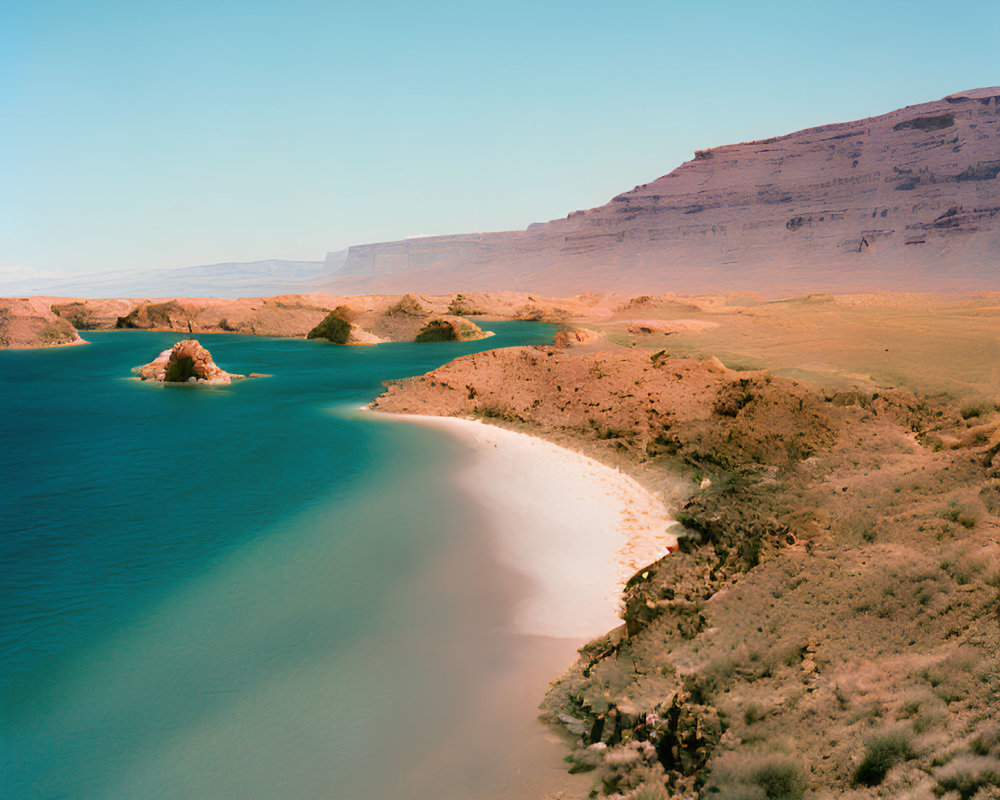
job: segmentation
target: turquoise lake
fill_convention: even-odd
[[[344,348],[318,342],[223,335],[198,336],[224,370],[274,374],[228,387],[162,386],[131,380],[131,370],[185,336],[150,332],[84,333],[88,346],[0,353],[0,795],[12,798],[378,798],[395,796],[415,772],[426,770],[484,674],[503,668],[509,649],[505,612],[516,581],[493,564],[478,532],[476,510],[454,492],[452,480],[465,455],[458,444],[420,426],[375,418],[356,409],[380,393],[382,380],[420,374],[463,354],[496,347],[551,342],[552,325],[487,322],[497,336],[478,342]]]

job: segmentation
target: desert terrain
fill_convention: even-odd
[[[667,797],[995,797],[1000,789],[1000,729],[996,713],[1000,690],[998,479],[993,460],[1000,446],[996,377],[981,346],[1000,333],[988,298],[894,297],[803,298],[753,309],[747,298],[635,298],[592,327],[610,331],[610,338],[574,347],[513,348],[460,358],[418,380],[390,385],[374,407],[393,412],[473,417],[572,446],[626,471],[671,502],[686,530],[679,551],[635,573],[624,593],[624,625],[584,648],[575,667],[548,693],[546,717],[578,737],[571,770],[593,772],[599,797]],[[686,477],[688,490],[677,496],[675,477]]]
[[[482,339],[493,319],[557,322],[554,346],[490,350],[457,359],[425,375],[390,382],[371,408],[388,413],[469,418],[562,445],[624,472],[667,505],[682,524],[678,552],[640,567],[624,586],[621,625],[589,643],[544,700],[543,717],[575,742],[566,769],[592,777],[592,796],[629,800],[692,798],[792,800],[835,797],[982,800],[1000,795],[1000,284],[1000,88],[969,91],[865,120],[834,124],[770,139],[702,150],[675,171],[614,197],[608,204],[520,231],[432,237],[352,247],[321,284],[331,292],[234,299],[153,296],[128,298],[37,297],[0,299],[0,348],[82,344],[87,330],[131,329],[325,339],[337,345]]]

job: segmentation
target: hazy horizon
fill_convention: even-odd
[[[641,3],[611,14],[595,4],[549,4],[540,10],[521,3],[458,10],[440,3],[418,9],[386,2],[349,10],[306,1],[278,6],[266,3],[173,4],[168,8],[137,8],[102,0],[83,6],[56,0],[6,7],[0,31],[0,107],[7,141],[0,153],[0,275],[82,274],[275,259],[316,261],[347,246],[419,235],[518,229],[606,202],[618,192],[668,173],[700,148],[784,134],[810,126],[871,116],[963,90],[1000,83],[996,36],[1000,31],[1000,9],[980,1],[956,15],[926,2],[909,5],[906,14],[851,2],[831,12],[780,2],[763,11],[728,2],[693,8]]]

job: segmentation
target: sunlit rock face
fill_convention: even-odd
[[[158,357],[151,362],[138,368],[139,377],[143,380],[150,380],[171,383],[201,383],[225,385],[230,384],[233,379],[242,379],[247,376],[228,373],[217,366],[209,352],[195,339],[179,341],[171,348],[160,353]]]
[[[868,119],[822,126],[775,138],[703,150],[669,174],[616,196],[608,204],[521,231],[422,238],[352,247],[337,286],[340,291],[433,291],[514,289],[562,295],[594,290],[705,291],[734,288],[767,292],[798,287],[834,291],[886,289],[1000,289],[996,266],[1000,253],[1000,86],[965,92]]]

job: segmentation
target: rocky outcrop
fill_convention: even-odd
[[[710,451],[715,465],[722,467],[754,459],[787,466],[812,454],[829,442],[831,433],[813,398],[794,384],[776,381],[760,373],[732,373],[716,360],[699,360],[633,350],[610,350],[582,354],[553,347],[511,347],[463,356],[405,385],[393,384],[371,404],[372,409],[400,413],[470,416],[530,424],[578,434],[583,433],[605,444],[610,450],[643,459],[682,454],[695,458]]]
[[[0,304],[7,304],[14,316],[33,315],[55,325],[55,330],[68,331],[66,323],[80,330],[138,329],[190,333],[234,333],[263,336],[305,338],[333,312],[347,312],[352,326],[346,344],[375,344],[391,341],[413,341],[432,320],[444,320],[453,330],[457,341],[481,339],[489,334],[465,317],[472,314],[494,319],[517,319],[559,322],[573,316],[610,317],[613,300],[596,294],[569,298],[549,298],[526,293],[499,292],[468,294],[420,294],[405,302],[406,294],[349,296],[324,294],[290,295],[233,299],[219,298],[122,298],[100,299],[57,297],[0,299]],[[50,340],[28,337],[34,344],[6,345],[0,338],[0,346],[45,346]],[[55,344],[67,342],[53,338]]]
[[[431,237],[352,247],[336,285],[338,291],[486,291],[504,288],[566,295],[581,291],[627,290],[696,292],[747,289],[771,294],[802,290],[852,291],[878,289],[969,290],[1000,288],[1000,144],[1000,87],[974,90],[864,120],[828,125],[770,139],[703,150],[669,174],[614,197],[608,204],[518,232]]]
[[[125,299],[39,298],[35,305],[51,318],[53,314],[81,330],[139,329],[188,333],[227,333],[300,338],[330,338],[315,332],[332,316],[349,321],[350,328],[346,336],[334,335],[337,344],[374,344],[390,341],[412,341],[434,320],[440,320],[453,330],[455,341],[482,339],[487,334],[475,324],[448,311],[455,303],[456,295],[418,296],[381,295],[354,297],[313,294],[239,299],[205,298]],[[501,317],[515,317],[531,304],[525,295],[474,296],[486,313]],[[541,305],[535,309],[539,318],[556,319],[567,312],[555,310],[552,300],[540,300]]]
[[[149,380],[170,383],[183,383],[227,385],[234,380],[244,379],[248,376],[228,373],[217,366],[209,352],[196,340],[190,339],[178,342],[169,349],[162,352],[153,361],[134,370],[142,381]]]
[[[75,344],[80,344],[84,342],[72,324],[53,313],[47,298],[0,298],[0,349],[33,348]]]

